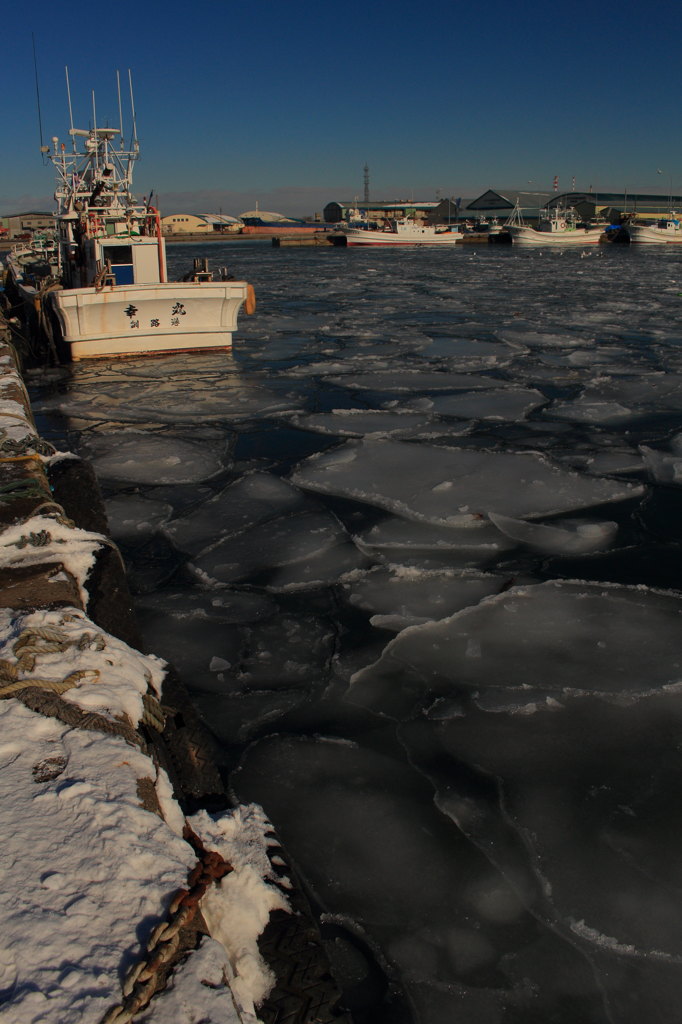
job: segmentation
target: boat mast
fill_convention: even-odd
[[[131,105],[132,121],[132,133],[131,150],[137,151],[138,147],[137,131],[136,126],[136,116],[133,92],[132,77],[131,70],[128,68],[128,73]]]
[[[120,78],[120,74],[118,70],[116,71],[117,89],[118,98],[119,116],[120,146],[122,150],[124,147],[123,124],[122,112],[121,91]]]
[[[40,152],[44,154],[45,150],[43,139],[43,133],[40,98],[38,73],[35,40],[34,34],[32,32],[33,53],[37,103],[38,122],[39,126],[40,148]]]

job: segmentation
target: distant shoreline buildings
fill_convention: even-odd
[[[274,232],[308,233],[311,229],[324,230],[333,225],[356,219],[385,219],[409,217],[436,224],[450,223],[459,220],[506,219],[518,208],[531,222],[542,208],[571,207],[585,220],[601,217],[615,222],[624,215],[635,216],[640,220],[656,220],[664,217],[674,210],[682,213],[682,196],[669,194],[600,192],[592,191],[550,192],[488,189],[475,199],[447,198],[429,201],[398,199],[387,201],[331,201],[324,208],[322,217],[296,218],[257,209],[244,212],[238,217],[222,214],[200,214],[184,213],[170,214],[160,218],[164,235],[266,234]],[[29,211],[0,217],[0,241],[22,240],[55,228],[54,215],[43,211]]]
[[[323,212],[324,221],[329,224],[346,222],[356,217],[371,219],[373,214],[377,218],[415,217],[437,225],[457,220],[492,218],[508,218],[516,208],[531,220],[537,217],[540,210],[546,208],[574,208],[581,218],[589,220],[599,217],[615,221],[626,214],[645,220],[656,220],[667,215],[672,208],[682,212],[682,196],[638,193],[592,192],[548,192],[489,189],[475,199],[447,198],[432,202],[419,202],[412,200],[395,200],[388,202],[333,201],[326,205]]]

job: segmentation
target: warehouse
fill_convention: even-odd
[[[671,209],[682,211],[682,196],[671,195],[585,191],[555,192],[504,190],[498,191],[490,189],[477,198],[465,203],[462,210],[463,215],[508,217],[516,207],[531,218],[543,207],[575,208],[580,216],[586,219],[605,217],[610,220],[626,215],[640,219],[656,220],[666,216]]]
[[[216,232],[238,232],[243,225],[240,219],[224,215],[197,215],[185,213],[166,216],[161,219],[162,230],[164,234],[212,234]]]
[[[421,202],[407,199],[393,200],[389,202],[361,202],[357,199],[352,201],[331,202],[326,205],[323,212],[324,222],[332,224],[357,220],[382,220],[409,217],[425,220],[439,205],[439,201]]]

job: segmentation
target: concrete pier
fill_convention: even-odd
[[[329,232],[304,236],[272,236],[272,247],[293,247],[320,246],[329,247],[332,243]]]

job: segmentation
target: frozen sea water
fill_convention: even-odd
[[[262,802],[313,898],[348,1003],[360,1024],[664,1024],[677,1019],[682,992],[682,823],[680,819],[682,700],[682,398],[682,253],[606,246],[588,254],[469,246],[447,252],[273,249],[263,244],[170,248],[171,276],[181,276],[198,254],[253,282],[260,302],[255,317],[242,316],[232,353],[77,364],[64,374],[33,378],[33,399],[43,434],[92,458],[105,494],[113,532],[127,560],[145,646],[175,664],[222,749],[221,765],[236,798]]]

